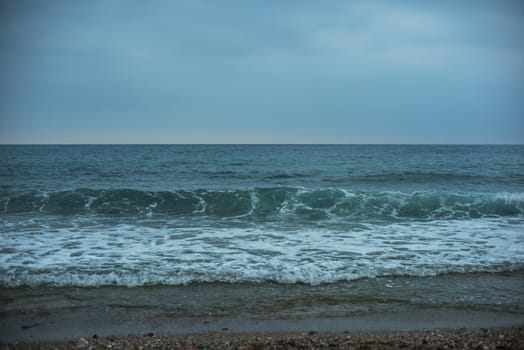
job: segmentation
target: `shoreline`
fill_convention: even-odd
[[[524,315],[520,313],[465,309],[426,308],[380,313],[371,313],[341,317],[330,316],[274,318],[270,315],[240,315],[224,317],[210,316],[187,316],[160,314],[154,316],[131,310],[103,312],[76,311],[70,310],[66,312],[34,310],[19,314],[2,314],[0,318],[0,343],[68,342],[82,337],[86,339],[90,338],[95,334],[99,337],[121,337],[129,335],[152,334],[173,337],[195,335],[204,337],[210,334],[226,335],[231,334],[273,334],[282,333],[291,334],[336,332],[342,334],[346,332],[377,332],[381,333],[394,332],[419,332],[439,330],[504,329],[510,327],[524,327]]]

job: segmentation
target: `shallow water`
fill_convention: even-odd
[[[117,287],[79,288],[62,287],[10,288],[0,290],[3,314],[27,314],[35,311],[53,313],[88,312],[92,313],[121,312],[131,311],[152,317],[171,317],[175,318],[194,317],[209,317],[282,318],[346,317],[374,313],[439,308],[451,308],[457,310],[485,310],[514,313],[524,315],[524,271],[508,273],[484,273],[452,274],[435,277],[383,277],[313,286],[301,284],[261,283],[201,283],[182,286]]]

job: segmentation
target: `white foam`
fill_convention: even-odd
[[[150,284],[183,284],[193,282],[231,282],[248,281],[255,282],[271,280],[283,283],[301,283],[317,284],[368,277],[395,275],[429,276],[449,272],[500,271],[524,267],[524,234],[522,219],[492,219],[399,223],[384,225],[367,225],[366,229],[288,228],[257,227],[249,228],[177,227],[176,222],[159,226],[143,223],[139,225],[121,224],[113,225],[88,223],[79,219],[61,227],[59,222],[25,222],[22,231],[19,223],[4,225],[5,232],[0,235],[0,284],[10,286],[46,284],[62,286],[97,286],[109,284],[131,286]]]

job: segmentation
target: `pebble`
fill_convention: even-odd
[[[81,347],[85,347],[89,345],[89,342],[85,339],[81,337],[78,342],[78,346]]]
[[[248,350],[275,349],[365,349],[461,349],[465,348],[482,350],[487,349],[524,349],[524,327],[490,329],[488,333],[484,330],[439,330],[437,336],[435,331],[391,332],[370,332],[330,333],[326,332],[246,334],[233,334],[220,332],[181,336],[167,336],[148,333],[141,336],[106,337],[91,337],[91,343],[84,338],[71,342],[51,342],[8,344],[0,344],[0,348],[19,349],[108,349],[189,349],[194,350],[217,349],[244,349]]]

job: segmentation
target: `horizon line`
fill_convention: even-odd
[[[520,146],[524,145],[524,141],[523,143],[0,143],[0,146],[141,146],[166,146],[170,145],[175,146],[231,146],[235,145],[254,146],[259,146],[268,145],[266,146],[291,145],[330,146],[343,146],[347,145],[362,146],[371,145],[378,146],[460,146]]]

